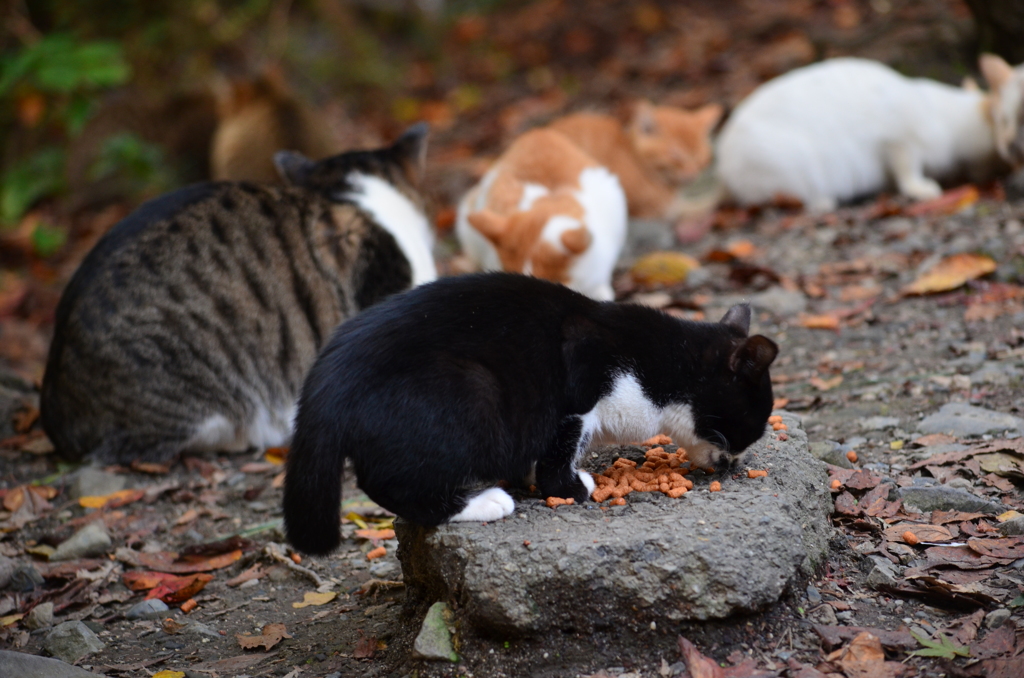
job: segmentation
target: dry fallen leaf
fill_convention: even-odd
[[[236,550],[231,552],[209,557],[188,556],[183,559],[178,559],[177,554],[169,552],[143,553],[138,555],[139,564],[156,571],[182,574],[215,570],[231,565],[242,557],[242,550]]]
[[[814,315],[800,314],[799,321],[800,326],[810,329],[815,329],[838,330],[840,327],[840,322],[838,317],[828,314]]]
[[[264,457],[267,462],[279,466],[285,463],[289,449],[288,447],[272,447],[266,449]]]
[[[240,646],[244,649],[253,649],[259,647],[269,650],[285,638],[293,638],[287,632],[285,624],[279,623],[273,623],[264,625],[260,636],[253,636],[236,634],[236,638]]]
[[[808,380],[808,383],[817,389],[823,391],[827,391],[837,387],[843,382],[843,375],[837,375],[826,380],[818,377],[813,377]]]
[[[180,671],[167,670],[163,670],[154,674],[151,678],[185,678],[186,674]]]
[[[700,263],[692,257],[680,252],[661,251],[648,254],[637,261],[630,270],[633,279],[639,284],[652,284],[673,285],[685,281],[690,271],[700,268]]]
[[[122,579],[125,585],[130,589],[134,591],[139,591],[152,589],[166,581],[174,580],[176,576],[168,573],[132,570],[123,574]]]
[[[335,599],[338,593],[334,592],[326,592],[322,593],[314,592],[308,592],[304,594],[304,598],[302,602],[292,603],[292,607],[297,609],[306,607],[312,605],[316,606],[323,605]]]
[[[926,542],[938,542],[951,540],[954,537],[948,529],[940,525],[920,524],[908,523],[904,522],[887,527],[884,532],[886,540],[895,542],[906,541],[903,536],[907,532],[912,533],[919,541]]]
[[[694,678],[723,678],[723,671],[714,660],[705,656],[689,641],[680,635],[678,641],[679,648],[691,677]]]
[[[79,505],[84,508],[114,508],[128,504],[142,499],[145,495],[144,491],[140,490],[128,489],[101,496],[87,496],[79,498]]]
[[[158,598],[167,603],[178,603],[183,602],[191,598],[204,588],[214,577],[204,573],[197,573],[164,581],[154,588],[146,595],[146,599]]]
[[[991,273],[996,270],[996,262],[988,256],[968,253],[962,253],[947,257],[919,277],[912,283],[903,289],[904,295],[921,295],[954,290],[969,281]]]
[[[980,195],[978,189],[972,185],[967,185],[947,191],[942,195],[936,198],[919,202],[904,209],[904,213],[910,216],[941,215],[955,214],[978,201]]]

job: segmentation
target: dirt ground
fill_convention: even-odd
[[[872,487],[837,490],[833,550],[822,570],[761,614],[719,621],[646,625],[593,633],[567,629],[539,638],[482,638],[463,628],[454,636],[459,663],[428,663],[410,657],[425,609],[406,607],[389,516],[367,503],[348,479],[343,546],[329,558],[293,561],[280,530],[279,458],[263,453],[195,458],[164,468],[103,470],[126,480],[126,492],[101,509],[84,508],[69,492],[73,468],[56,460],[32,419],[35,392],[49,340],[49,323],[61,286],[94,240],[133,206],[121,204],[75,220],[67,249],[51,262],[27,261],[15,237],[0,240],[0,258],[6,269],[29,270],[29,288],[13,301],[0,293],[0,386],[24,395],[0,448],[0,556],[35,569],[44,581],[0,590],[0,648],[41,654],[47,629],[30,630],[19,615],[52,601],[56,623],[83,619],[107,646],[77,664],[110,676],[141,677],[172,670],[191,676],[572,676],[613,677],[888,675],[1023,675],[1024,558],[1003,557],[976,569],[938,568],[958,575],[923,588],[901,579],[898,594],[868,585],[874,555],[911,567],[931,556],[885,536],[886,522],[906,519],[896,506],[883,518],[848,504],[882,483],[937,478],[1024,513],[1023,473],[975,473],[968,462],[910,468],[927,448],[915,442],[918,419],[953,401],[1024,417],[1024,202],[1009,183],[961,192],[919,209],[885,197],[816,217],[778,208],[752,213],[726,209],[679,226],[685,245],[674,241],[670,224],[657,227],[673,248],[703,262],[687,279],[654,286],[637,283],[626,260],[615,281],[620,300],[651,304],[686,317],[716,318],[732,302],[752,298],[758,308],[753,328],[777,341],[782,351],[771,372],[780,406],[801,415],[813,447],[856,451],[856,467],[875,474]],[[715,99],[731,106],[758,82],[814,58],[855,52],[953,82],[973,57],[966,10],[962,2],[829,2],[745,3],[743,12],[728,12],[721,3],[695,3],[681,44],[668,42],[672,14],[633,13],[632,3],[601,3],[602,11],[579,13],[579,3],[547,3],[562,12],[547,23],[525,9],[491,17],[490,29],[535,82],[553,78],[536,55],[556,45],[545,58],[566,65],[576,89],[568,96],[515,80],[482,89],[483,106],[464,114],[437,118],[427,184],[442,226],[449,226],[453,202],[515,133],[565,111],[591,107],[610,111],[636,95],[691,106]],[[908,654],[921,645],[883,644],[893,665],[871,664],[860,673],[829,653],[849,646],[850,637],[825,641],[817,627],[841,625],[938,638],[949,634],[973,656],[923,657]],[[189,548],[191,566],[212,576],[201,590],[183,591],[165,614],[129,621],[124,615],[147,594],[128,589],[124,574],[179,569]],[[903,290],[929,267],[954,254],[987,254],[998,267],[947,290],[908,296]],[[96,519],[103,522],[113,541],[93,556],[59,563],[46,562],[48,550]],[[960,535],[994,535],[995,518],[957,516]],[[458,69],[484,69],[489,62],[455,39],[453,49]],[[267,637],[262,648],[243,649],[272,624],[283,624],[289,637]],[[683,660],[680,636],[719,666]],[[988,629],[983,616],[999,608],[1010,613],[1009,622]],[[438,247],[450,272],[455,242],[449,233]],[[317,589],[335,597],[294,608]],[[197,604],[187,615],[178,608],[189,598]],[[572,45],[592,45],[595,52],[574,53]],[[381,545],[385,556],[367,559]]]
[[[371,561],[365,555],[375,544],[356,535],[357,522],[346,522],[343,548],[329,558],[302,561],[315,577],[266,555],[266,545],[284,540],[278,528],[280,493],[273,480],[280,469],[259,454],[192,460],[156,474],[109,468],[128,477],[128,488],[144,490],[143,498],[116,508],[86,509],[59,493],[48,515],[6,535],[0,549],[19,563],[32,563],[48,578],[41,591],[11,594],[19,610],[29,601],[53,600],[58,606],[57,620],[85,619],[108,647],[80,663],[111,675],[142,676],[163,669],[217,672],[221,675],[338,675],[498,676],[671,675],[681,670],[677,636],[687,637],[708,656],[729,664],[749,656],[766,675],[779,675],[791,659],[814,666],[826,651],[812,625],[823,620],[801,585],[765,613],[743,619],[685,624],[666,621],[647,627],[581,635],[570,630],[535,639],[481,638],[457,634],[458,665],[427,664],[410,659],[411,646],[424,610],[405,610],[400,579],[393,538],[382,540],[388,555]],[[757,298],[758,289],[789,289],[808,304],[804,315],[760,311],[754,329],[776,339],[783,348],[773,372],[777,396],[802,415],[812,442],[856,443],[858,466],[895,478],[906,468],[915,421],[949,401],[962,401],[1004,412],[1022,414],[1024,397],[1016,367],[1024,355],[1024,308],[1018,295],[993,296],[993,290],[1016,288],[1024,258],[1024,203],[983,198],[958,215],[872,217],[880,202],[817,218],[782,212],[763,213],[738,227],[714,232],[691,250],[713,260],[729,249],[745,252],[744,259],[706,264],[702,284],[667,287],[653,301],[690,313],[697,306],[715,307],[734,294]],[[928,599],[903,598],[869,589],[863,545],[877,542],[877,535],[837,514],[833,556],[811,584],[839,612],[850,611],[845,624],[892,631],[911,623],[918,629],[955,629],[966,613]],[[243,553],[194,596],[199,606],[186,616],[176,609],[155,620],[129,621],[122,616],[143,595],[130,593],[119,575],[134,568],[113,559],[124,546],[141,553],[175,551],[239,534]],[[927,257],[987,250],[999,264],[995,282],[976,282],[967,290],[912,298],[899,294]],[[115,541],[104,556],[57,569],[25,552],[40,544],[58,544],[86,521],[103,519]],[[51,456],[6,449],[1,460],[7,488],[38,480],[62,490],[62,469]],[[271,623],[283,623],[291,636],[265,653],[243,652],[235,635],[254,634]],[[986,582],[1009,602],[1024,589],[1019,561],[991,571]],[[964,358],[975,350],[1004,368],[1009,378],[983,385],[959,378],[978,366]],[[387,528],[387,517],[368,506],[350,484],[345,495],[350,517],[367,521],[367,528]],[[5,646],[39,653],[45,632],[5,628]],[[327,604],[293,608],[318,586],[317,576],[339,595]],[[1004,492],[974,480],[973,490],[1020,508],[1020,486]],[[900,423],[888,431],[863,433],[863,419],[876,416],[897,417]],[[913,657],[907,662],[925,675],[949,674],[941,660]],[[964,313],[986,299],[995,299],[991,320],[965,322]],[[226,581],[259,562],[264,576],[246,586],[229,586]],[[807,329],[807,318],[831,314],[840,320],[838,330]],[[79,568],[102,575],[85,588],[75,586]],[[208,636],[178,624],[196,621],[213,631]],[[619,290],[636,287],[623,272]],[[909,442],[904,450],[891,450],[895,439]],[[857,288],[871,291],[866,304]]]

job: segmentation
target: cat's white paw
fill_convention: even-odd
[[[578,470],[577,472],[580,479],[583,483],[587,489],[588,497],[593,493],[596,486],[595,482],[592,476],[588,471]]]
[[[903,188],[902,192],[909,197],[916,200],[926,200],[936,198],[942,195],[942,189],[938,183],[926,177],[924,177],[908,182]]]
[[[486,522],[500,519],[513,513],[515,508],[515,503],[511,496],[501,488],[494,487],[484,491],[470,499],[463,510],[449,519],[449,522],[463,521]]]

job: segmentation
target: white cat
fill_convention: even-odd
[[[481,270],[519,272],[560,283],[598,300],[612,300],[611,274],[625,241],[627,221],[626,198],[618,179],[559,132],[548,129],[534,129],[520,136],[459,204],[456,232],[465,255]]]
[[[1024,158],[1024,139],[1021,135],[1021,100],[1024,89],[1024,65],[1014,69],[998,56],[982,55],[980,68],[991,89],[990,95],[976,89],[955,87],[925,79],[908,79],[879,62],[855,58],[837,58],[794,70],[759,87],[735,109],[719,136],[717,172],[731,196],[741,204],[759,204],[782,198],[796,198],[813,211],[832,211],[837,203],[895,186],[901,194],[916,199],[928,199],[942,194],[937,180],[965,174],[976,180],[993,176],[1003,160],[1019,165]]]

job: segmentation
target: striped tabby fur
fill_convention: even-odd
[[[292,152],[277,155],[285,186],[232,182],[197,184],[146,203],[102,238],[71,279],[60,302],[41,395],[42,425],[62,456],[74,460],[90,454],[102,462],[166,461],[187,450],[240,450],[286,444],[290,437],[297,394],[309,367],[336,324],[389,295],[436,276],[430,256],[430,236],[416,184],[425,146],[426,126],[416,126],[389,148],[346,153],[316,163]]]

